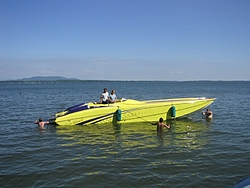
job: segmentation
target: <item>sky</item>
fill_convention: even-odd
[[[9,80],[25,78],[36,76],[61,76],[86,80],[153,80],[176,81],[211,80],[250,80],[250,0],[244,0],[38,0],[0,0],[0,80]]]

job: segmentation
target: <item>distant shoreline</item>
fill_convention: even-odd
[[[11,84],[25,84],[23,83],[30,84],[47,83],[76,83],[93,82],[174,82],[178,83],[189,82],[204,82],[202,83],[211,82],[250,82],[250,81],[244,80],[235,80],[230,81],[218,80],[206,80],[188,81],[173,81],[149,80],[72,80],[68,79],[66,80],[6,80],[0,81],[0,84],[8,83]]]
[[[61,76],[33,76],[35,77],[26,78],[11,80],[0,80],[0,83],[30,83],[34,82],[39,83],[39,82],[44,83],[48,83],[70,82],[246,82],[250,81],[250,80],[188,80],[184,81],[166,80],[83,80],[75,78],[68,78]]]

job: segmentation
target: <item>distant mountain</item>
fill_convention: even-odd
[[[49,81],[64,80],[79,80],[75,78],[68,78],[60,76],[34,76],[34,77],[19,79],[19,81]]]

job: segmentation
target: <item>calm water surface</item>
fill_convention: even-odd
[[[250,176],[250,111],[249,107],[250,95],[250,82],[99,82],[21,83],[11,83],[1,82],[0,87],[0,105],[1,109],[0,122],[0,187],[114,187],[193,187],[233,187],[239,180]],[[33,123],[37,118],[41,117],[46,120],[53,113],[82,102],[97,101],[104,87],[116,90],[118,97],[137,99],[141,100],[148,99],[187,97],[213,97],[218,98],[210,107],[214,113],[213,121],[208,121],[198,112],[188,117],[172,122],[172,129],[160,134],[156,132],[156,127],[148,123],[124,124],[113,124],[64,127],[60,126],[48,125],[44,131],[40,131]]]

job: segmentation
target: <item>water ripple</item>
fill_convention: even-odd
[[[88,102],[94,91],[98,93],[103,87],[103,82],[97,82],[89,83],[85,82],[76,84],[62,83],[52,84],[29,84],[3,85],[0,92],[2,115],[0,119],[1,123],[0,130],[0,187],[123,187],[231,187],[240,180],[249,176],[248,165],[250,158],[250,141],[249,137],[250,131],[249,124],[250,120],[248,103],[250,99],[249,90],[249,83],[213,82],[134,82],[112,82],[104,83],[110,88],[115,88],[120,95],[126,94],[128,98],[140,97],[142,99],[163,98],[167,96],[179,97],[188,94],[194,96],[205,95],[218,98],[212,106],[214,117],[212,121],[207,121],[198,113],[182,120],[173,121],[171,130],[161,133],[157,133],[155,127],[146,123],[117,125],[110,124],[91,126],[80,126],[64,127],[49,125],[41,132],[33,122],[41,116],[45,119],[53,113],[80,102],[85,98]],[[145,96],[149,88],[156,92],[150,92],[149,96]]]

